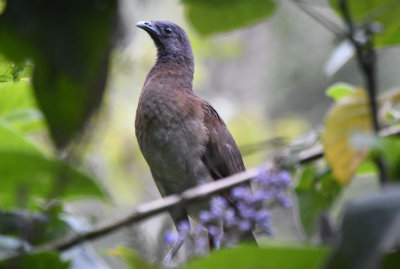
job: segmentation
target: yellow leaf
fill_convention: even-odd
[[[364,133],[372,133],[372,125],[367,93],[364,89],[360,88],[342,98],[336,99],[337,101],[332,107],[325,119],[325,127],[322,136],[322,141],[324,148],[325,157],[332,169],[335,177],[342,185],[348,184],[356,172],[359,166],[364,160],[368,153],[367,149],[362,150],[353,148],[350,142],[354,134]],[[387,92],[378,98],[378,114],[380,122],[384,122],[386,114],[394,107],[394,105],[400,102],[400,89],[395,89]]]
[[[324,148],[325,157],[332,169],[335,177],[342,185],[348,184],[362,162],[369,153],[365,150],[358,150],[352,147],[350,142],[352,135],[360,133],[372,133],[372,128],[370,111],[367,94],[364,89],[358,89],[349,95],[341,99],[336,103],[333,106],[326,117],[324,131],[322,135],[322,141]]]

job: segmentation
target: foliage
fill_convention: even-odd
[[[32,59],[35,65],[33,80],[34,95],[49,125],[49,130],[57,146],[64,147],[83,127],[88,118],[99,105],[105,87],[111,44],[111,40],[115,17],[116,1],[112,0],[98,1],[93,0],[89,1],[35,1],[18,0],[7,2],[6,8],[0,18],[0,50],[3,55],[18,65],[28,59]]]
[[[69,262],[61,261],[57,253],[43,252],[7,259],[8,255],[16,255],[23,245],[28,251],[31,246],[44,244],[67,235],[72,228],[62,219],[66,216],[62,206],[56,206],[52,197],[67,201],[83,197],[101,199],[106,199],[105,194],[96,179],[76,167],[67,159],[58,158],[59,153],[49,145],[39,144],[31,136],[39,136],[45,140],[49,132],[58,148],[65,147],[83,128],[89,117],[100,103],[105,86],[109,55],[112,43],[116,5],[115,1],[56,2],[30,1],[18,1],[7,1],[0,17],[0,103],[0,172],[2,176],[0,182],[0,229],[1,239],[0,258],[4,259],[0,268],[69,268]]]
[[[200,258],[190,263],[183,268],[189,269],[206,268],[221,268],[221,267],[238,269],[253,268],[284,269],[307,268],[318,268],[328,251],[324,248],[320,248],[304,246],[267,246],[263,247],[249,246],[239,246],[235,248],[225,249],[214,253],[207,258]]]
[[[332,168],[334,175],[341,184],[348,184],[351,179],[354,175],[362,161],[366,158],[367,154],[366,150],[357,150],[352,146],[351,141],[353,135],[361,133],[361,134],[370,133],[372,129],[369,108],[366,93],[363,89],[354,90],[347,89],[347,96],[342,96],[332,108],[325,119],[325,128],[322,137],[322,141],[324,148],[326,158]]]
[[[139,256],[136,252],[134,252],[131,248],[123,246],[119,246],[121,247],[118,247],[108,251],[108,255],[117,257],[123,259],[125,263],[130,267],[128,268],[136,269],[134,268],[147,269],[156,269],[161,267],[157,265],[151,265],[149,264],[140,257]]]
[[[3,268],[36,269],[49,268],[65,269],[69,268],[70,262],[62,261],[59,257],[57,253],[53,252],[42,252],[37,254],[27,254],[20,257],[8,259],[9,260],[0,261],[0,267]]]
[[[354,87],[348,84],[342,83],[338,83],[336,84],[331,86],[326,90],[326,94],[327,96],[332,98],[337,102],[343,98],[350,95],[355,90]]]
[[[382,148],[389,148],[382,144],[390,142],[381,142],[380,152],[374,144],[362,145],[365,137],[372,132],[371,121],[369,107],[365,90],[361,89],[355,89],[352,86],[344,84],[338,84],[330,87],[327,91],[327,95],[335,99],[335,103],[327,115],[325,121],[325,128],[322,137],[326,158],[331,167],[336,178],[341,184],[348,184],[359,168],[360,164],[364,162],[370,149],[376,148],[378,155],[387,156]],[[383,116],[382,122],[384,122],[386,114],[388,114],[398,101],[400,92],[397,90],[393,90],[380,97],[378,101],[379,109],[379,114]],[[387,164],[397,160],[393,155],[387,159]],[[392,151],[394,155],[396,151]],[[395,166],[392,163],[391,167]]]
[[[64,203],[82,198],[108,199],[97,179],[72,162],[74,138],[79,138],[91,117],[101,104],[107,79],[110,54],[114,40],[117,18],[117,0],[64,1],[14,0],[0,1],[0,251],[0,268],[69,268],[70,262],[60,258],[61,254],[41,248],[68,236],[72,232],[83,232],[79,228],[84,225],[65,211]],[[295,177],[293,198],[295,215],[299,217],[298,229],[306,232],[304,241],[313,245],[271,244],[262,242],[260,247],[245,245],[213,251],[209,256],[190,260],[183,268],[371,268],[396,268],[400,263],[400,256],[395,239],[399,237],[399,186],[392,186],[392,191],[381,190],[377,194],[354,201],[347,207],[342,206],[341,196],[348,188],[355,176],[382,172],[374,162],[381,159],[386,170],[385,179],[395,182],[400,179],[400,141],[398,137],[380,138],[372,133],[369,97],[363,86],[341,83],[330,86],[325,94],[335,100],[324,122],[324,130],[320,138],[324,151],[324,160],[304,162],[297,150],[292,155],[298,162],[290,167]],[[200,35],[205,36],[243,28],[270,17],[275,10],[275,2],[268,0],[217,0],[182,0],[186,17]],[[384,27],[374,40],[378,47],[399,45],[400,41],[400,2],[396,0],[328,0],[332,8],[343,15],[339,2],[347,2],[356,36],[350,37],[344,28],[340,36],[363,39],[366,33],[377,33],[376,21]],[[377,100],[381,124],[398,124],[398,113],[394,105],[400,100],[399,90],[381,96]],[[159,265],[150,265],[129,248],[121,247],[108,251],[110,255],[121,258],[132,268],[159,268]],[[275,195],[272,182],[261,194],[285,204],[285,195]],[[252,216],[262,219],[258,224],[270,229],[269,212],[261,210]],[[241,190],[241,202],[249,206],[251,193]],[[342,221],[337,217],[336,206],[345,213]],[[340,239],[338,246],[331,246],[332,239]],[[247,213],[250,207],[242,206],[241,214]],[[212,220],[219,220],[211,207]],[[249,131],[241,125],[244,134]],[[211,217],[203,212],[202,218]],[[315,242],[326,244],[323,248]],[[309,147],[302,144],[301,149]],[[284,189],[290,182],[285,182]]]
[[[27,138],[29,134],[46,128],[41,112],[37,106],[32,93],[31,83],[23,79],[30,76],[30,66],[21,65],[17,68],[3,58],[0,64],[1,76],[4,82],[0,82],[0,133],[0,173],[4,176],[0,190],[0,207],[6,209],[10,209],[17,206],[24,207],[32,206],[34,201],[40,197],[50,197],[56,184],[54,178],[63,178],[64,182],[68,182],[59,197],[90,196],[101,198],[105,197],[102,191],[92,178],[68,164],[44,152]]]
[[[17,206],[28,207],[33,205],[35,200],[39,197],[49,197],[56,196],[66,198],[84,196],[90,196],[100,198],[105,197],[102,191],[96,183],[94,179],[68,164],[54,158],[47,156],[28,140],[5,125],[0,124],[0,173],[8,177],[2,181],[2,187],[0,190],[0,206],[6,209],[10,209]],[[64,185],[62,191],[58,190],[60,184]],[[60,180],[60,182],[54,180]]]
[[[400,206],[399,199],[400,189],[396,187],[388,191],[383,191],[370,197],[362,199],[353,203],[346,209],[342,225],[342,238],[340,243],[336,250],[333,254],[325,268],[327,269],[334,268],[357,268],[372,269],[377,267],[387,251],[391,250],[397,246],[396,240],[400,233],[399,226],[400,216],[399,212]]]
[[[188,269],[205,268],[233,268],[237,269],[254,268],[283,269],[306,268],[317,268],[322,264],[323,260],[329,252],[326,248],[322,248],[299,245],[283,245],[258,247],[251,245],[240,245],[234,248],[226,248],[212,254],[205,258],[198,258],[190,262],[182,268]],[[143,268],[154,269],[159,267],[155,265],[151,265],[142,260],[129,248],[122,246],[108,252],[114,256],[121,257],[130,268]]]
[[[19,236],[24,242],[24,244],[31,245],[39,245],[66,235],[71,230],[69,224],[62,219],[63,209],[61,204],[55,202],[47,206],[38,208],[38,212],[33,213],[28,211],[19,210],[7,211],[0,211],[0,234],[12,237]],[[12,248],[8,248],[9,251],[14,249]]]
[[[319,218],[325,213],[329,211],[341,192],[341,188],[330,171],[324,171],[325,169],[313,164],[311,164],[304,167],[302,171],[300,171],[299,180],[295,189],[298,201],[302,224],[305,231],[310,239],[317,232],[316,230]],[[325,235],[318,235],[322,237]]]
[[[373,22],[378,22],[382,24],[383,29],[383,33],[376,35],[376,46],[391,46],[400,44],[400,32],[399,27],[400,23],[400,19],[397,15],[400,11],[400,2],[395,0],[366,0],[362,1],[354,0],[348,0],[349,9],[352,17],[360,24],[367,24]],[[329,2],[335,10],[341,14],[339,4],[340,0],[329,0]]]
[[[198,32],[203,35],[208,35],[232,30],[252,24],[266,18],[272,14],[275,8],[275,3],[271,0],[249,0],[245,1],[237,0],[221,0],[215,1],[205,0],[207,1],[199,0],[184,0],[183,2],[185,6],[186,15],[188,19]]]
[[[399,165],[400,159],[400,140],[395,138],[382,138],[372,141],[371,147],[373,155],[381,156],[385,162],[387,169],[389,179],[397,182],[400,178],[400,169]]]

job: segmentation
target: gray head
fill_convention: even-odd
[[[157,54],[158,58],[179,58],[183,57],[186,58],[193,59],[193,57],[190,42],[184,30],[179,26],[171,22],[167,21],[159,20],[154,21],[141,21],[136,24],[136,26],[146,31],[150,35],[154,42],[157,48]]]

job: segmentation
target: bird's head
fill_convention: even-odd
[[[156,45],[159,58],[168,58],[185,57],[191,59],[193,58],[190,42],[184,30],[179,26],[173,23],[168,21],[157,20],[155,21],[141,21],[136,24],[136,26],[146,31],[151,37]]]

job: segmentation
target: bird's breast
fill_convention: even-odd
[[[149,165],[157,185],[163,185],[162,188],[167,189],[166,193],[175,193],[180,192],[187,188],[197,185],[202,178],[207,177],[208,173],[200,159],[205,147],[206,135],[203,124],[203,117],[202,110],[199,103],[188,93],[176,91],[153,91],[148,89],[141,94],[136,117],[136,133],[140,148],[146,160]],[[192,178],[193,182],[187,181],[187,179]]]

